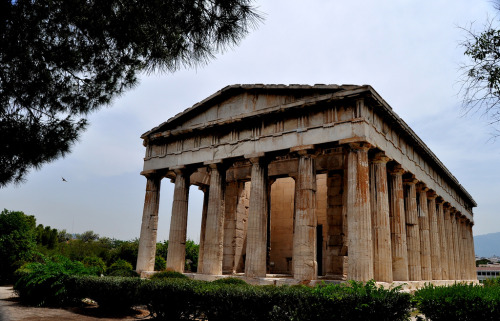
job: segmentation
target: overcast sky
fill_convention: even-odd
[[[474,235],[500,232],[500,218],[498,211],[500,200],[500,141],[490,141],[492,130],[486,126],[487,120],[475,115],[462,117],[459,94],[460,63],[466,62],[460,43],[466,35],[460,27],[467,27],[474,21],[474,28],[480,29],[486,20],[496,16],[490,1],[478,0],[391,1],[261,0],[256,3],[266,20],[245,38],[240,45],[220,55],[207,65],[173,74],[144,75],[139,86],[118,99],[110,106],[90,116],[91,125],[68,156],[29,174],[27,184],[0,189],[0,207],[24,212],[35,216],[38,223],[75,233],[92,230],[100,235],[126,240],[139,237],[146,182],[140,174],[145,151],[140,135],[227,85],[246,83],[285,84],[370,84],[414,130],[476,200]],[[169,180],[162,180],[158,240],[168,239],[173,186]],[[192,186],[189,207],[188,237],[199,242],[202,193]]]

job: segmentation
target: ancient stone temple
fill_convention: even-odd
[[[323,279],[395,281],[476,280],[472,229],[475,201],[434,154],[371,86],[339,85],[235,85],[226,87],[142,135],[146,152],[142,174],[147,178],[146,192],[136,271],[146,273],[154,269],[160,185],[164,177],[175,183],[166,267],[183,273],[184,266],[189,190],[190,185],[197,185],[204,192],[198,273],[205,275],[241,274],[249,278],[284,277],[298,281]]]

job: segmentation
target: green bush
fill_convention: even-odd
[[[488,278],[484,280],[482,284],[483,284],[484,287],[496,287],[500,286],[500,277],[496,277],[494,278]]]
[[[364,284],[361,282],[351,281],[347,283],[335,285],[319,286],[315,288],[313,292],[317,295],[330,301],[334,301],[336,313],[340,319],[351,320],[371,320],[375,318],[377,320],[407,320],[410,314],[411,304],[411,296],[407,293],[400,292],[401,288],[397,287],[389,289],[385,289],[381,286],[377,286],[373,280]]]
[[[159,280],[175,278],[179,279],[188,279],[188,277],[181,273],[175,271],[167,270],[168,271],[164,271],[153,274],[150,279],[153,280]]]
[[[25,265],[18,271],[19,279],[13,287],[17,294],[24,303],[39,306],[54,306],[65,305],[73,302],[74,298],[68,294],[64,285],[65,279],[70,275],[90,275],[96,272],[85,268],[81,262],[76,261],[72,261],[65,257],[61,256],[57,256],[52,258],[45,258],[43,263],[36,262]]]
[[[348,285],[331,285],[312,288],[301,286],[237,286],[229,284],[172,279],[155,282],[143,283],[141,296],[146,296],[150,313],[158,319],[174,320],[193,319],[197,318],[220,321],[236,320],[240,321],[273,320],[279,321],[290,320],[317,321],[326,320],[406,320],[409,316],[411,307],[409,294],[400,292],[396,289],[387,290],[375,286],[373,281],[365,285],[354,282]]]
[[[104,261],[99,257],[85,257],[82,261],[85,267],[92,269],[95,269],[96,273],[96,274],[100,275],[105,273],[106,271],[106,265]]]
[[[0,284],[11,284],[14,280],[14,272],[26,262],[28,262],[32,259],[36,246],[35,229],[36,221],[34,217],[26,215],[22,212],[16,211],[11,211],[4,209],[0,214]]]
[[[166,266],[166,261],[163,257],[159,256],[156,256],[155,259],[155,268],[154,266],[155,271],[161,271],[165,270]]]
[[[237,285],[248,285],[248,283],[241,279],[232,277],[227,277],[229,278],[222,278],[215,280],[210,283],[215,284],[225,284],[230,285],[228,284]]]
[[[139,287],[144,281],[139,278],[121,277],[76,276],[71,276],[66,279],[65,284],[68,291],[74,298],[89,298],[97,302],[100,308],[107,310],[118,311],[129,309],[133,306],[143,303],[139,294]]]
[[[108,276],[127,277],[137,277],[139,276],[133,269],[132,265],[128,262],[124,260],[120,259],[116,261],[109,267],[108,272]]]
[[[148,309],[152,317],[159,320],[193,320],[201,317],[201,312],[199,308],[200,297],[198,288],[204,284],[203,282],[186,279],[173,278],[154,281],[149,281],[145,282],[141,285],[139,295],[147,304]]]
[[[500,287],[493,286],[485,287],[480,285],[460,284],[456,284],[451,286],[438,286],[428,285],[421,289],[415,292],[414,300],[418,309],[428,318],[434,321],[455,320],[453,321],[478,320],[486,321],[489,320],[498,320],[500,312]]]

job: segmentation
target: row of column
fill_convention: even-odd
[[[476,280],[475,263],[471,222],[454,209],[440,197],[408,173],[403,177],[404,171],[398,164],[387,171],[387,163],[389,159],[382,154],[377,154],[370,162],[370,192],[373,246],[373,275],[369,263],[365,264],[367,271],[360,275],[352,269],[360,270],[360,267],[351,267],[353,256],[358,257],[358,252],[353,253],[351,234],[367,233],[367,228],[349,225],[355,218],[350,218],[348,227],[349,239],[349,279],[355,276],[357,280],[368,280],[372,278],[378,281],[390,282],[395,281],[444,280]],[[365,154],[357,158],[366,159],[369,147],[351,145],[348,160],[357,154]],[[348,176],[353,177],[356,173],[351,172],[354,163],[348,162]]]
[[[347,145],[345,185],[346,193],[344,208],[347,212],[348,260],[348,278],[363,281],[374,279],[378,281],[462,280],[476,278],[471,223],[424,185],[408,174],[398,165],[387,168],[388,158],[380,152],[369,161],[368,152],[371,147],[367,142]],[[295,178],[295,205],[293,247],[293,270],[295,279],[310,280],[317,278],[316,246],[316,191],[315,150],[294,150],[298,155],[298,168]],[[266,269],[269,180],[267,171],[268,165],[263,157],[248,157],[252,165],[251,176],[250,205],[248,218],[245,272],[248,277],[264,277]],[[220,164],[209,164],[210,183],[205,193],[205,203],[202,222],[198,271],[205,274],[222,275],[224,211],[225,168]],[[167,268],[182,272],[184,265],[190,171],[184,168],[174,170],[176,174],[167,263]],[[154,263],[159,200],[160,179],[156,174],[148,177],[137,267],[138,271],[154,271]]]

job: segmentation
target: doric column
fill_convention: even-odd
[[[378,153],[371,161],[370,166],[370,192],[371,216],[373,229],[372,230],[374,261],[374,277],[376,281],[385,282],[393,282],[391,246],[391,236],[389,212],[389,201],[387,177],[387,163],[390,159],[382,153]]]
[[[224,220],[225,211],[224,210],[224,197],[225,175],[225,171],[222,167],[222,164],[209,164],[210,176],[209,199],[207,213],[203,261],[203,269],[202,273],[213,275],[222,275],[223,244]]]
[[[445,202],[443,205],[444,211],[444,222],[446,233],[447,246],[448,274],[448,280],[456,280],[455,265],[454,256],[455,258],[455,248],[453,234],[453,223],[451,213],[451,209],[449,203]]]
[[[209,188],[206,186],[202,187],[199,188],[204,192],[204,196],[202,212],[200,236],[199,253],[197,271],[198,273],[202,273],[203,269],[204,246],[205,240],[206,228],[206,224],[208,208],[209,192]]]
[[[427,194],[428,202],[427,200],[430,234],[430,244],[431,260],[431,264],[432,280],[442,280],[441,257],[441,250],[439,234],[438,225],[438,221],[436,213],[436,198],[437,196],[435,192],[429,191]]]
[[[437,217],[438,232],[438,236],[440,247],[440,252],[441,256],[439,258],[442,274],[442,280],[449,280],[448,255],[447,237],[447,233],[445,225],[444,211],[443,204],[444,204],[443,199],[439,197],[436,199],[437,211],[436,215]]]
[[[353,280],[362,281],[367,281],[374,278],[373,269],[373,255],[372,232],[370,201],[369,172],[368,159],[368,152],[370,145],[365,143],[349,144],[347,159],[347,217],[349,245],[348,250],[348,278]]]
[[[402,176],[405,171],[398,165],[389,171],[389,186],[390,196],[389,200],[390,208],[391,243],[392,251],[392,261],[393,279],[396,281],[408,281],[408,253],[406,235],[406,230],[404,200],[403,183]]]
[[[453,240],[454,252],[453,263],[455,267],[455,280],[461,280],[461,270],[459,264],[460,266],[460,246],[459,242],[460,236],[459,236],[457,212],[454,207],[451,210],[451,216],[450,216],[452,224]]]
[[[402,180],[406,186],[405,191],[405,208],[406,230],[408,254],[408,261],[409,281],[418,281],[422,280],[420,250],[420,237],[417,205],[416,186],[417,180],[413,177]]]
[[[464,216],[460,216],[458,220],[459,236],[460,234],[461,239],[459,243],[460,247],[460,254],[459,265],[461,270],[461,274],[460,275],[462,280],[467,280],[468,278],[467,272],[468,266],[467,268],[468,264],[467,258],[468,259],[467,249],[468,243],[466,239],[467,238],[466,231],[466,217]]]
[[[266,277],[267,234],[268,208],[268,166],[266,160],[262,157],[249,158],[252,165],[251,177],[250,202],[247,231],[247,241],[245,267],[245,273],[247,277]]]
[[[163,175],[159,173],[153,173],[145,175],[147,180],[145,197],[141,229],[136,270],[139,273],[143,271],[154,271],[156,251],[156,246],[158,222],[158,213],[160,197],[160,186]]]
[[[432,280],[431,261],[430,237],[429,220],[428,213],[427,194],[428,188],[423,184],[418,184],[418,205],[419,219],[420,241],[421,264],[422,274],[422,280]]]
[[[473,224],[470,220],[469,223],[467,227],[468,232],[469,252],[470,250],[469,257],[469,265],[470,269],[469,273],[470,273],[469,279],[472,280],[477,280],[476,266],[475,263],[475,252],[473,236]]]
[[[466,219],[465,225],[464,227],[466,247],[466,260],[465,258],[466,266],[467,280],[473,280],[473,272],[471,262],[472,262],[471,258],[473,253],[473,250],[471,246],[470,237],[470,229],[469,231],[470,224],[470,220]]]
[[[184,272],[185,260],[185,249],[187,230],[188,206],[189,188],[190,182],[189,180],[191,172],[185,169],[175,169],[175,175],[176,173],[174,192],[171,216],[168,248],[168,252],[166,266],[167,269],[171,269],[177,272]]]
[[[305,280],[313,280],[317,278],[316,245],[316,228],[317,224],[316,205],[316,183],[315,160],[315,155],[310,153],[306,150],[296,150],[299,155],[297,177],[295,183],[295,216],[293,242],[293,259],[292,259],[294,279]]]

